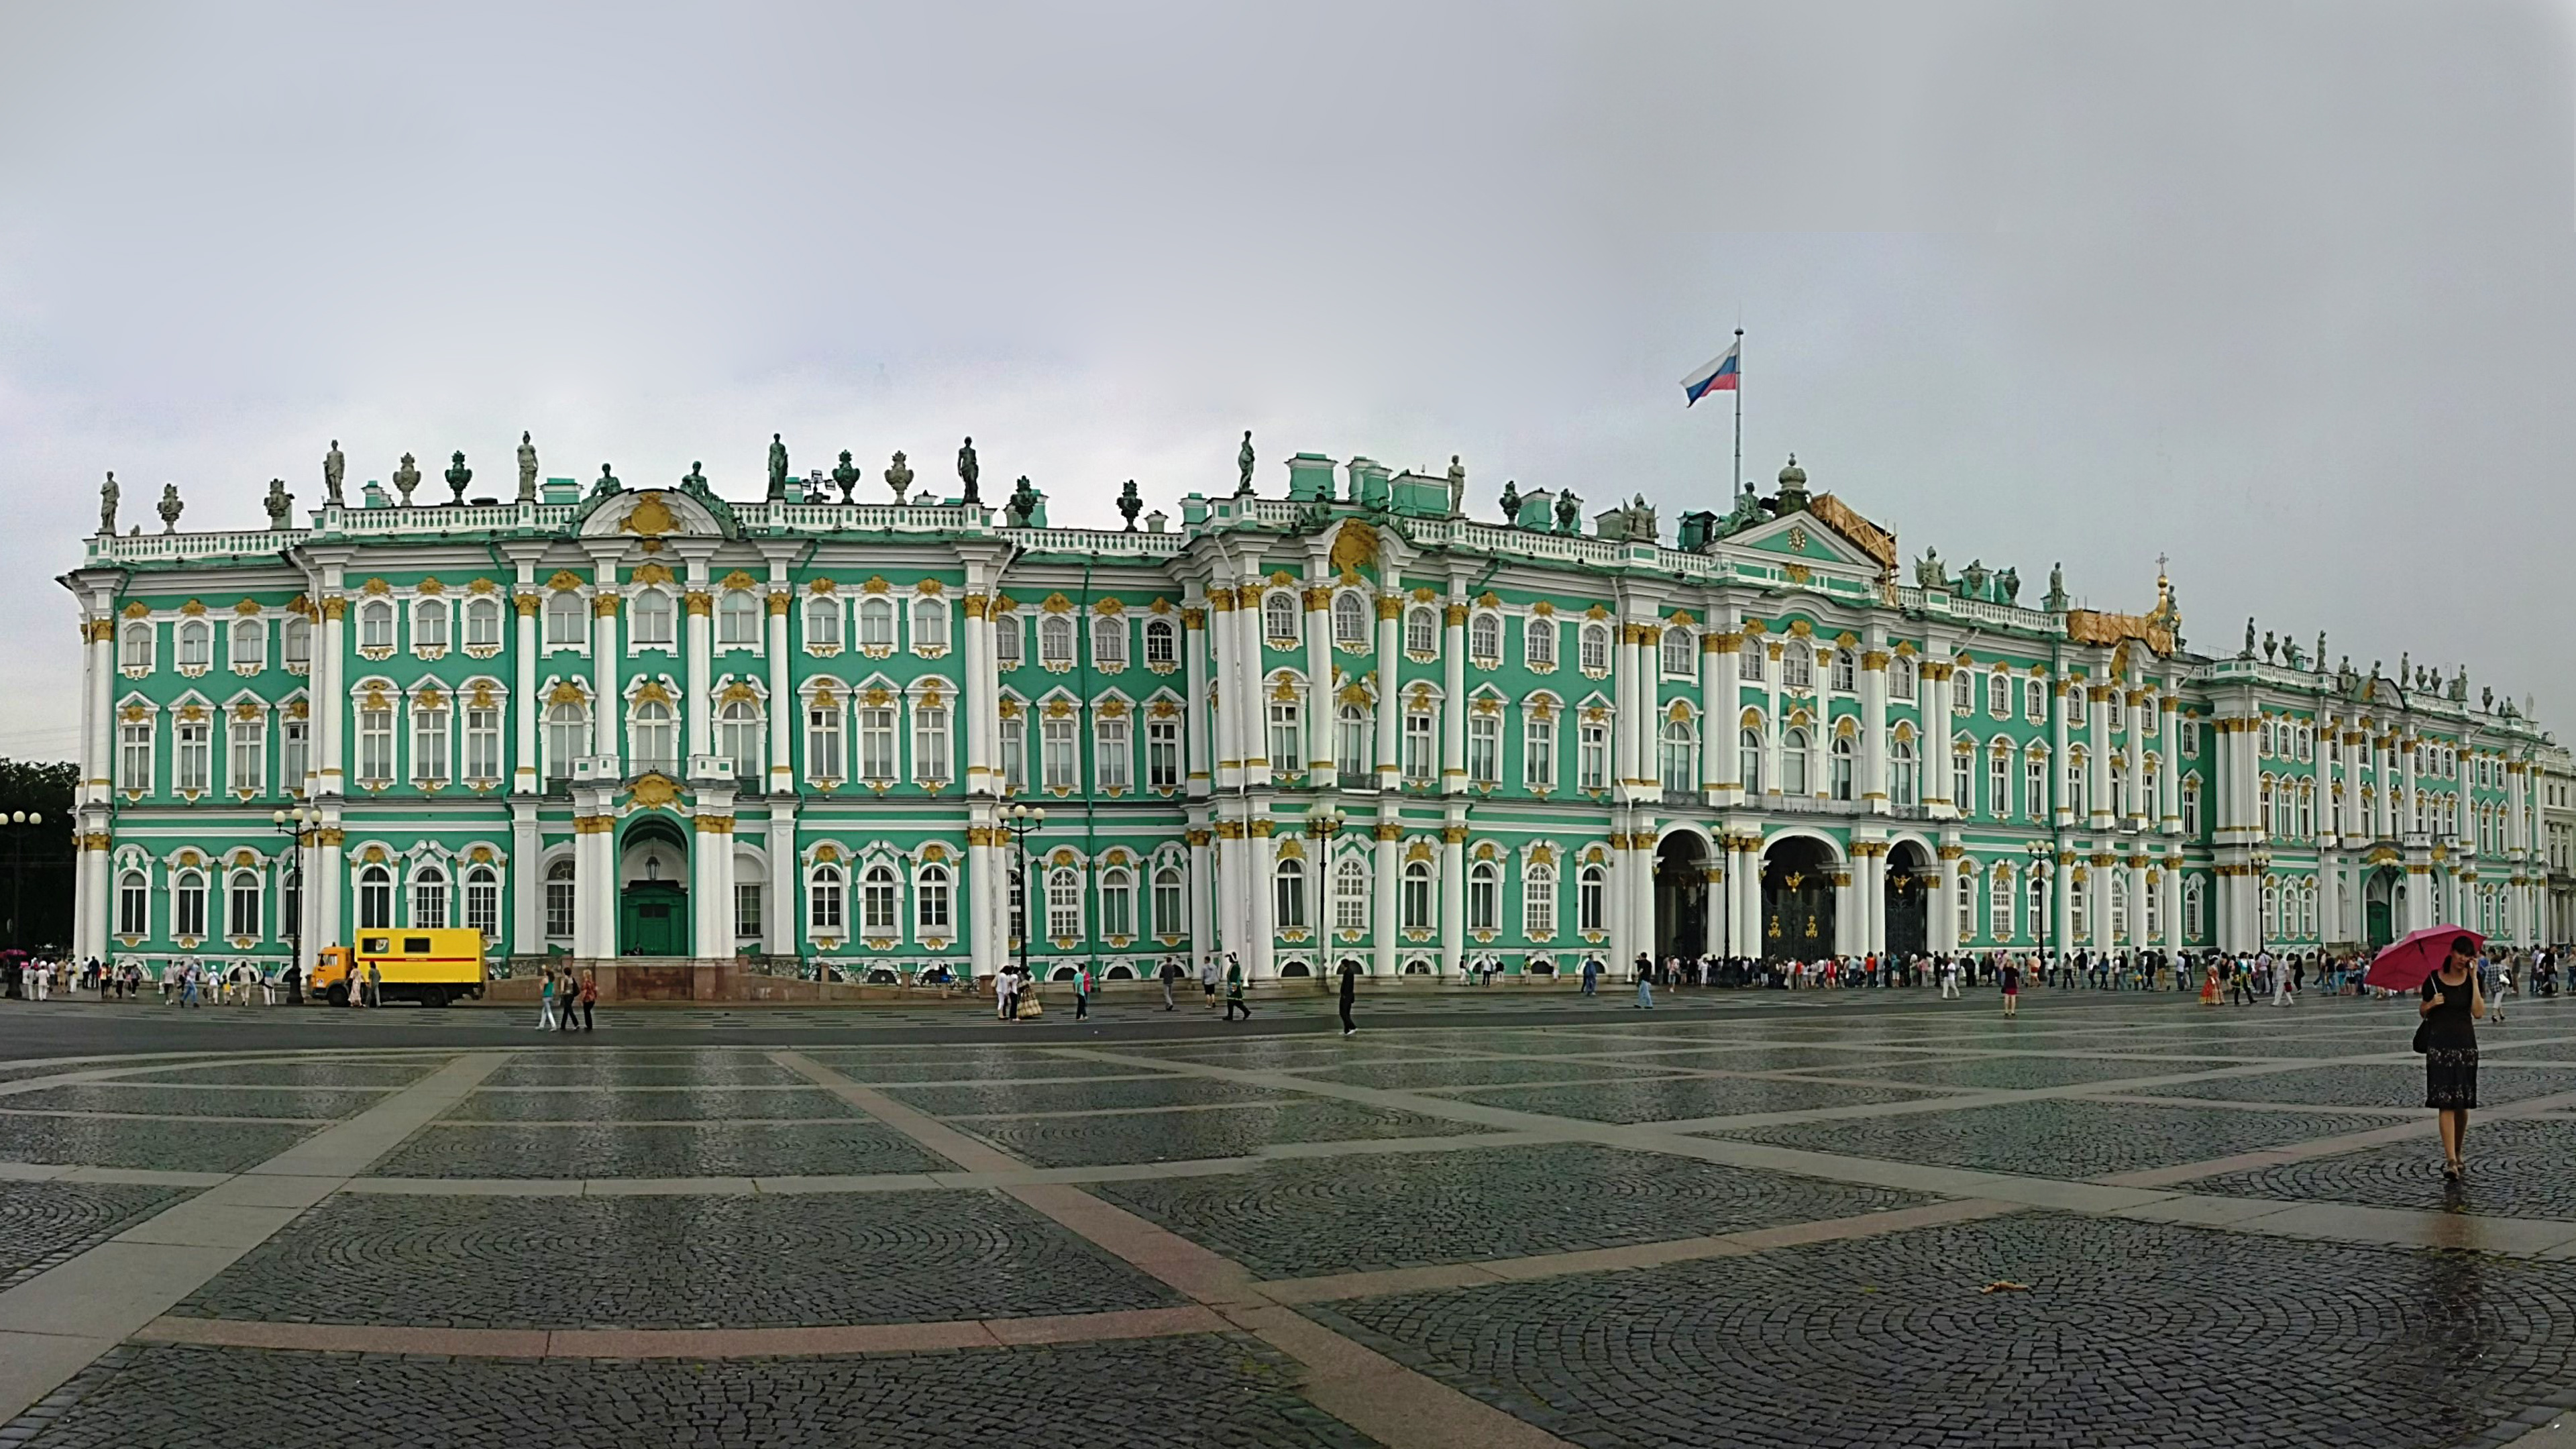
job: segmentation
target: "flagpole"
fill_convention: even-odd
[[[1743,490],[1742,455],[1742,426],[1743,374],[1740,349],[1743,331],[1740,327],[1735,330],[1737,359],[1737,372],[1734,389],[1735,399],[1735,438],[1734,477],[1730,492],[1730,499]]]

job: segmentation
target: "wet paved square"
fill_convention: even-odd
[[[2461,1446],[2500,1444],[2576,1386],[2576,1112],[2572,1060],[2576,1002],[2524,1004],[2483,1074],[2467,1184],[2444,1185],[2401,1005],[2314,1000],[2297,1012],[2206,1012],[2175,996],[2035,993],[2018,1022],[1925,993],[1694,993],[1649,1019],[1608,1000],[1483,997],[1340,1039],[1326,998],[1271,1003],[1256,1037],[1186,1012],[1131,1016],[1128,1029],[1020,1030],[960,1014],[705,1013],[728,1045],[623,1047],[615,1033],[556,1041],[470,1010],[433,1018],[452,1050],[371,1054],[333,1034],[334,1053],[0,1067],[0,1391],[47,1285],[149,1261],[202,1263],[177,1290],[97,1329],[94,1349],[0,1416],[0,1443],[61,1446],[816,1444],[1419,1445]],[[114,1292],[45,1298],[40,1336],[120,1308]],[[894,1021],[874,1044],[835,1036],[849,1020]],[[189,1019],[192,1048],[224,1029]]]

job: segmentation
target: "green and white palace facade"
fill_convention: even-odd
[[[2567,762],[2533,720],[2426,671],[2336,668],[2294,646],[2190,652],[2169,584],[2135,614],[2022,602],[2016,577],[1900,558],[1893,535],[1788,467],[1777,492],[1660,527],[1642,499],[1586,518],[1574,497],[1511,491],[1504,521],[1466,517],[1462,481],[1300,453],[1269,488],[1183,498],[1177,523],[1116,531],[1051,527],[1025,479],[1012,501],[836,502],[824,488],[729,504],[696,475],[663,489],[553,481],[513,502],[331,504],[268,532],[101,532],[66,576],[84,638],[77,952],[144,963],[284,961],[372,928],[474,926],[500,956],[665,957],[876,981],[991,974],[1024,948],[1042,977],[1086,963],[1113,980],[1232,952],[1252,977],[1447,972],[1491,955],[1508,971],[1569,972],[1594,953],[1619,970],[1641,952],[1779,956],[1994,949],[2336,948],[2453,921],[2523,944],[2551,929],[2538,783]],[[1017,938],[1022,860],[1034,935]],[[1044,822],[1017,835],[1013,806],[1044,807]]]

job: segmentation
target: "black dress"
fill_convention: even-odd
[[[2426,1038],[2427,1108],[2467,1110],[2477,1107],[2478,1052],[2471,1010],[2476,981],[2473,973],[2458,986],[2446,985],[2437,975],[2426,979],[2419,998],[2429,1002],[2438,990],[2446,999],[2423,1017]]]

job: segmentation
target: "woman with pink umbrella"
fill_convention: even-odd
[[[2370,966],[2369,984],[2393,990],[2418,989],[2420,1022],[2412,1046],[2426,1058],[2427,1106],[2438,1111],[2446,1180],[2457,1182],[2464,1172],[2464,1136],[2469,1111],[2476,1107],[2478,1053],[2474,1022],[2485,1017],[2486,1005],[2475,962],[2484,938],[2460,927],[2438,927],[2413,933],[2383,950]]]

